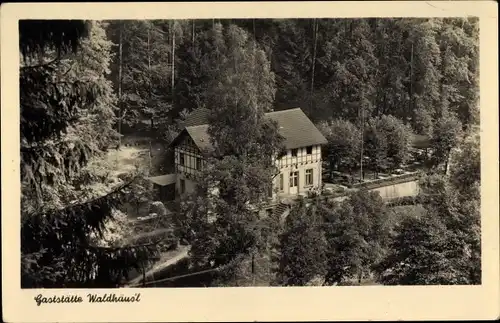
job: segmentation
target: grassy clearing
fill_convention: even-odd
[[[126,152],[140,151],[144,158],[139,162],[148,168],[150,174],[155,176],[158,175],[162,175],[173,171],[173,164],[171,161],[173,158],[172,152],[166,149],[167,143],[162,140],[153,138],[150,134],[133,133],[125,135],[122,139],[122,146],[121,150],[124,158],[133,158],[138,156],[127,156]]]
[[[148,156],[148,150],[143,148],[130,146],[131,147],[122,147],[117,150],[110,150],[105,157],[106,161],[112,165],[113,172],[112,173],[113,176],[118,176],[124,174],[131,173],[139,169],[144,169],[149,167]]]

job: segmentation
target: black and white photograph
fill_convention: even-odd
[[[21,165],[22,195],[22,287],[116,287],[120,286],[171,287],[275,286],[403,284],[481,284],[479,107],[478,102],[478,18],[294,19],[130,20],[126,21],[20,20]]]
[[[482,132],[480,101],[480,17],[469,15],[446,17],[371,17],[235,18],[136,19],[22,19],[18,21],[19,85],[20,289],[53,289],[84,290],[109,289],[109,293],[133,290],[230,287],[342,287],[478,285],[483,283],[481,200],[482,161]]]

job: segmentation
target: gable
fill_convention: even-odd
[[[179,134],[169,145],[170,148],[182,145],[194,146],[203,154],[204,151],[209,151],[212,147],[208,133],[208,125],[200,125],[202,126],[185,127]]]

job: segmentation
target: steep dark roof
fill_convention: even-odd
[[[208,126],[207,124],[203,124],[201,125],[191,126],[185,128],[191,137],[198,148],[202,150],[209,149],[211,148],[211,144],[210,139],[208,132]]]
[[[286,149],[291,149],[314,145],[326,144],[327,140],[310,120],[303,112],[300,108],[291,109],[266,113],[266,118],[277,122],[279,128],[279,132],[284,138],[284,142]],[[210,138],[207,132],[208,128],[208,116],[210,112],[208,109],[197,109],[186,118],[185,123],[186,127],[172,143],[173,144],[186,132],[190,135],[193,140],[200,149],[207,149],[211,148]]]
[[[327,140],[300,108],[291,109],[266,113],[266,117],[278,123],[279,132],[285,139],[284,143],[287,149],[291,149],[314,145],[326,144]]]
[[[208,124],[208,117],[211,111],[205,108],[200,108],[195,110],[189,114],[184,122],[184,126],[186,127],[202,125]]]

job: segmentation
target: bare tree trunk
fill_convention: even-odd
[[[413,92],[413,42],[411,45],[411,49],[410,68],[410,86],[409,93],[410,97],[409,100],[409,104],[408,109],[409,109],[407,117],[404,119],[408,120],[408,118],[411,114],[412,116],[412,110]]]
[[[154,126],[153,113],[151,109],[152,93],[151,71],[151,59],[150,38],[150,31],[151,25],[148,26],[147,37],[147,45],[148,65],[148,79],[149,97],[147,105],[151,114],[150,116],[151,120],[151,131],[153,131]]]
[[[143,284],[143,287],[147,286],[146,285],[146,277],[145,272],[146,274],[145,268],[143,263],[142,265],[141,268],[142,266],[143,281],[142,280]]]
[[[360,105],[361,112],[360,110],[361,118],[361,129],[360,134],[361,132],[360,145],[360,180],[362,181],[364,180],[363,165],[363,161],[364,155],[363,157],[364,149],[364,106]]]
[[[256,253],[252,252],[252,260],[251,264],[252,280],[252,286],[255,286],[255,254]]]
[[[193,18],[192,23],[192,44],[194,48],[195,38],[195,21]]]
[[[253,32],[254,36],[254,40],[256,41],[256,30],[255,19],[252,19]]]
[[[317,39],[318,25],[316,19],[313,19],[313,38],[314,40],[313,49],[312,70],[311,75],[310,104],[310,111],[312,111],[313,105],[314,84],[315,70],[316,61],[317,47]]]
[[[444,168],[444,174],[447,175],[448,175],[449,161],[450,161],[451,149],[449,149],[446,155],[445,163]]]
[[[149,171],[151,174],[152,168],[152,153],[153,155],[152,149],[153,151],[151,140],[149,142]]]
[[[122,143],[122,137],[121,139],[122,133],[121,135],[122,129],[123,106],[122,101],[122,87],[123,77],[122,73],[123,55],[123,49],[122,51],[123,45],[123,21],[120,21],[119,26],[119,63],[118,80],[119,78],[118,87],[118,100],[119,110],[118,127],[119,139],[118,148],[120,148]]]
[[[172,65],[171,80],[172,102],[174,101],[174,97],[175,79],[175,19],[172,24]]]

